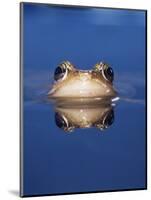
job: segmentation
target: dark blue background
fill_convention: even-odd
[[[145,170],[145,81],[145,11],[87,8],[69,7],[54,7],[46,5],[25,3],[23,6],[23,45],[24,57],[23,62],[24,74],[24,151],[23,191],[24,195],[32,195],[81,192],[129,189],[144,188],[146,183]],[[47,92],[51,84],[53,77],[53,73],[57,64],[64,60],[69,60],[81,69],[91,69],[95,63],[102,60],[106,61],[113,67],[115,75],[115,85],[119,93],[125,99],[119,101],[115,109],[115,123],[103,133],[97,129],[77,129],[71,134],[67,134],[58,128],[54,121],[54,109],[52,104],[45,104],[41,99]]]

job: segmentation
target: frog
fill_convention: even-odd
[[[54,81],[52,86],[48,93],[48,97],[53,98],[93,98],[104,97],[108,97],[112,98],[117,96],[117,92],[114,87],[113,84],[114,78],[114,74],[113,70],[111,66],[105,62],[99,62],[92,67],[92,69],[85,70],[81,70],[76,67],[71,62],[67,61],[62,61],[56,68],[54,72]]]
[[[74,132],[76,128],[77,129],[97,128],[98,129],[101,131],[105,131],[107,129],[113,124],[114,120],[114,109],[115,105],[110,104],[106,103],[102,103],[98,105],[80,104],[82,105],[72,104],[72,106],[71,106],[67,104],[60,105],[56,105],[55,110],[55,122],[58,128],[62,129],[62,130],[67,133]]]

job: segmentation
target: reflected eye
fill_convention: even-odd
[[[104,130],[111,126],[113,124],[114,120],[114,111],[115,110],[111,109],[110,110],[106,112],[101,121],[100,121],[96,124],[96,128],[97,127],[102,130]]]
[[[55,121],[57,126],[61,129],[62,129],[67,132],[71,132],[75,129],[74,128],[71,124],[70,125],[66,117],[62,115],[57,112],[55,114]]]
[[[112,68],[110,67],[106,67],[103,72],[104,73],[105,79],[110,80],[108,81],[113,82],[114,78],[114,73]]]
[[[58,113],[55,113],[55,119],[56,125],[60,128],[64,130],[68,128],[68,123],[66,119]]]
[[[55,81],[57,81],[64,78],[67,73],[67,69],[63,66],[58,66],[55,71],[54,73],[54,77]]]
[[[108,112],[105,118],[103,124],[106,126],[104,127],[108,127],[112,125],[114,121],[114,113],[113,109],[109,112]]]

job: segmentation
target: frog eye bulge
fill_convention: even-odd
[[[99,129],[104,130],[108,128],[113,124],[114,120],[114,111],[111,107],[111,109],[105,113],[104,112],[104,116],[101,118],[101,122],[100,120],[96,125],[96,127],[101,128]]]
[[[68,71],[66,67],[64,65],[60,65],[55,69],[54,76],[55,81],[61,80],[61,79],[65,78],[66,74],[67,76],[67,71]]]
[[[103,71],[103,72],[105,79],[106,79],[111,82],[113,82],[114,78],[114,73],[112,68],[110,67],[106,67]]]
[[[105,127],[108,127],[112,125],[114,121],[114,113],[113,109],[109,111],[104,118],[104,123],[103,123]]]
[[[66,118],[63,117],[63,116],[56,112],[55,115],[55,121],[57,126],[62,129],[65,130],[68,128],[68,120],[67,122]]]
[[[94,67],[94,69],[96,72],[100,72],[105,80],[106,80],[112,83],[114,79],[114,73],[112,68],[107,64],[103,62],[99,62],[101,63],[97,63]]]
[[[55,122],[57,126],[61,129],[62,129],[67,132],[71,132],[74,130],[74,126],[73,128],[72,124],[69,123],[67,118],[61,114],[57,112],[55,114]]]

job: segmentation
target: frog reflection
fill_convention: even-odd
[[[94,66],[92,70],[79,70],[74,67],[69,61],[65,61],[60,64],[56,69],[54,75],[54,79],[55,81],[51,89],[48,94],[48,97],[53,98],[79,98],[92,97],[90,98],[99,97],[115,97],[117,94],[113,86],[113,82],[114,76],[113,69],[107,64],[102,62],[98,63]]]
[[[113,124],[114,120],[114,108],[112,105],[108,104],[100,104],[102,105],[94,106],[90,105],[86,105],[67,107],[69,106],[56,107],[55,112],[55,121],[57,126],[61,129],[67,132],[71,132],[76,128],[90,128],[95,127],[93,128],[98,128],[101,130],[107,129],[108,128]]]

